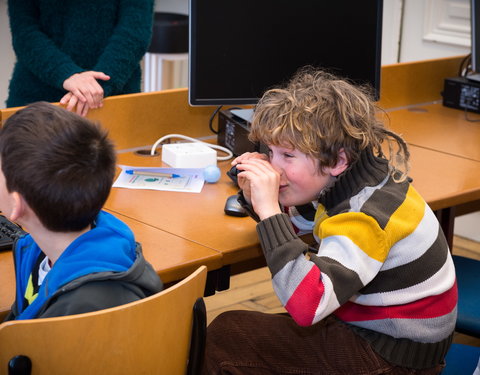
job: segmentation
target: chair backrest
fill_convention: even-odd
[[[201,266],[198,270],[177,284],[159,293],[141,300],[113,308],[90,313],[62,317],[6,322],[0,325],[0,374],[7,374],[8,362],[17,355],[30,357],[32,364],[32,374],[73,374],[166,374],[173,375],[186,373],[192,332],[193,308],[197,299],[203,296],[206,279],[206,266]]]

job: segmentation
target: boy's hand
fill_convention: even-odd
[[[244,197],[248,189],[249,197],[254,210],[261,220],[265,219],[281,212],[278,200],[280,175],[272,166],[264,155],[263,157],[246,157],[241,159],[237,167],[242,172],[238,174],[239,184],[244,191]],[[242,181],[240,184],[240,177]]]
[[[240,172],[237,176],[237,183],[241,190],[242,189],[245,200],[250,204],[252,203],[251,198],[251,194],[250,183],[248,179],[243,176]],[[241,155],[234,159],[231,163],[232,166],[239,164],[243,161],[251,159],[255,159],[268,160],[268,157],[264,154],[256,152],[252,153],[248,152]]]

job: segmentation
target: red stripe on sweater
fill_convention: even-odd
[[[324,293],[324,285],[320,278],[320,269],[314,265],[297,287],[285,306],[286,309],[299,326],[308,326],[312,324],[316,310]]]
[[[456,281],[455,284],[448,290],[441,294],[427,297],[417,301],[408,304],[388,306],[367,306],[353,303],[349,301],[336,310],[335,314],[341,319],[348,322],[387,319],[423,319],[440,317],[449,313],[455,308],[458,298]]]

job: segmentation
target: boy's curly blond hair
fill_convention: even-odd
[[[392,167],[391,172],[396,181],[403,181],[407,177],[409,153],[405,141],[398,135],[387,129],[377,116],[379,108],[375,105],[369,88],[365,86],[356,86],[327,72],[307,67],[298,71],[285,87],[275,88],[267,91],[259,101],[255,108],[249,138],[253,141],[269,145],[286,146],[296,149],[318,160],[321,167],[332,167],[337,163],[339,152],[343,147],[350,164],[356,161],[363,150],[370,149],[377,155],[383,157],[382,146],[385,139],[388,143],[388,159]]]

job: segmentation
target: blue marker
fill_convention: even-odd
[[[150,176],[153,177],[160,177],[173,178],[177,178],[181,177],[181,175],[169,173],[157,172],[146,171],[138,170],[126,170],[125,173],[132,175]]]

